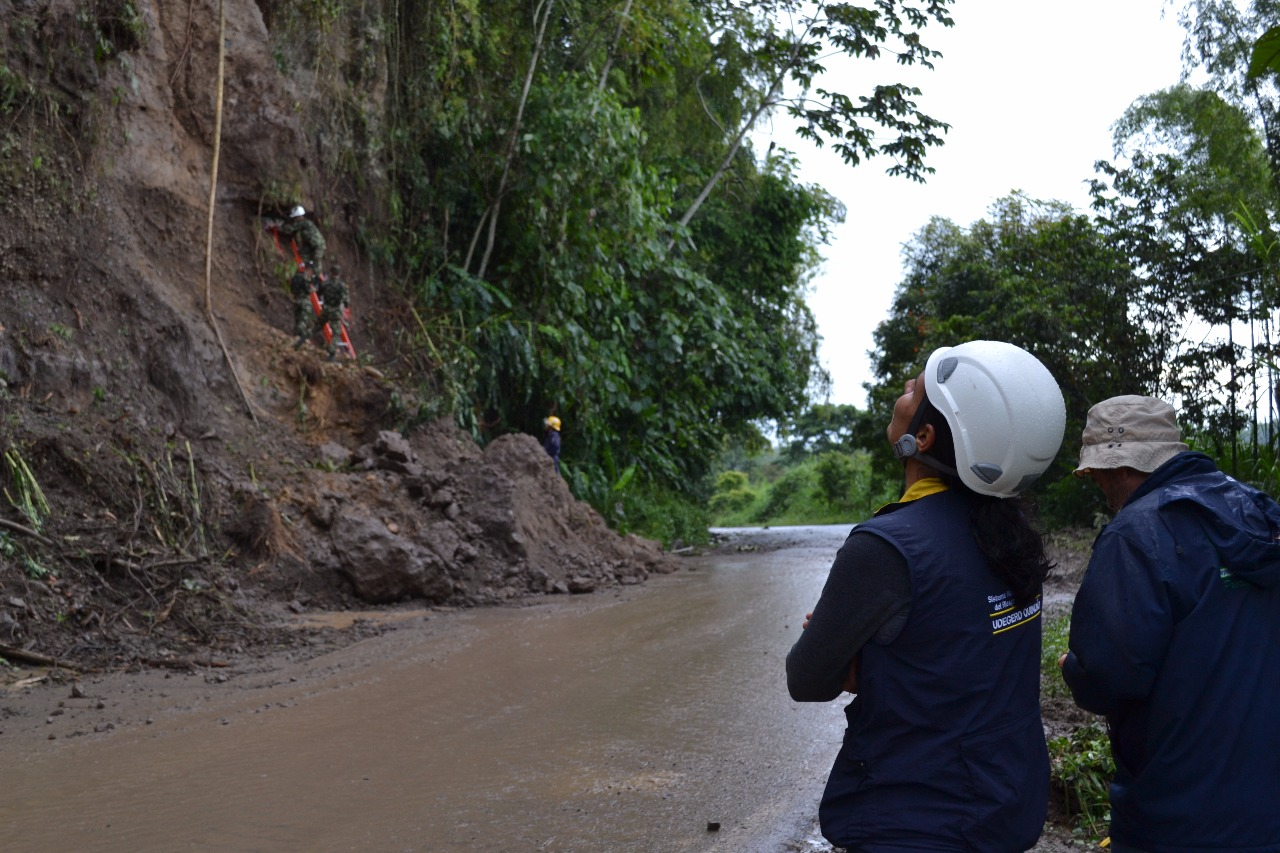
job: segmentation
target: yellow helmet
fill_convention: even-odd
[[[561,428],[561,420],[555,416],[549,416],[544,422],[546,426],[559,432]]]

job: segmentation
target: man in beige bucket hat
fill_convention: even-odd
[[[1280,506],[1265,494],[1222,473],[1207,455],[1189,450],[1182,440],[1171,405],[1155,398],[1129,395],[1098,402],[1088,413],[1076,475],[1094,478],[1116,515],[1099,535],[1073,606],[1068,653],[1058,661],[1077,705],[1106,717],[1117,771],[1111,786],[1111,848],[1114,853],[1185,853],[1205,851],[1280,851],[1280,810],[1274,807],[1280,783],[1280,577]]]
[[[1079,467],[1074,472],[1077,477],[1092,476],[1103,492],[1111,509],[1117,512],[1135,489],[1154,471],[1179,453],[1188,450],[1188,445],[1182,442],[1172,406],[1159,399],[1134,395],[1126,395],[1109,399],[1095,405],[1089,411],[1083,436]]]

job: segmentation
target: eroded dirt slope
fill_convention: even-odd
[[[210,231],[209,202],[218,98],[217,3],[146,0],[0,0],[0,276],[6,297],[0,332],[4,500],[0,500],[0,642],[11,659],[56,659],[83,669],[229,656],[261,642],[298,642],[274,627],[282,612],[407,601],[466,607],[636,582],[671,566],[656,544],[614,535],[590,508],[574,500],[533,437],[512,434],[482,449],[444,419],[407,429],[424,400],[399,376],[402,305],[358,250],[354,226],[379,188],[375,175],[358,192],[333,181],[323,166],[346,141],[318,131],[315,114],[332,94],[304,64],[290,62],[267,28],[274,4],[228,0],[216,194]],[[361,359],[328,363],[317,346],[293,350],[287,267],[259,225],[285,197],[306,203],[326,233],[329,260],[345,266],[355,308],[352,331]],[[361,95],[375,108],[386,78],[376,66]]]

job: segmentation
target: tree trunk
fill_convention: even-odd
[[[555,0],[544,0],[541,21],[536,23],[537,29],[534,46],[514,121],[507,142],[502,172],[497,190],[487,212],[489,216],[486,246],[476,276],[483,281],[492,251],[496,235],[496,228],[501,202],[514,153],[532,80],[539,60],[547,24]],[[535,10],[535,22],[538,15]]]

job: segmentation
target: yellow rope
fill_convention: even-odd
[[[220,149],[225,63],[225,0],[219,0],[218,65],[216,88],[214,134],[209,197],[205,265],[205,313],[217,339],[251,419],[256,423],[257,419],[245,392],[234,363],[224,341],[213,312],[211,296],[213,241],[217,180]]]

